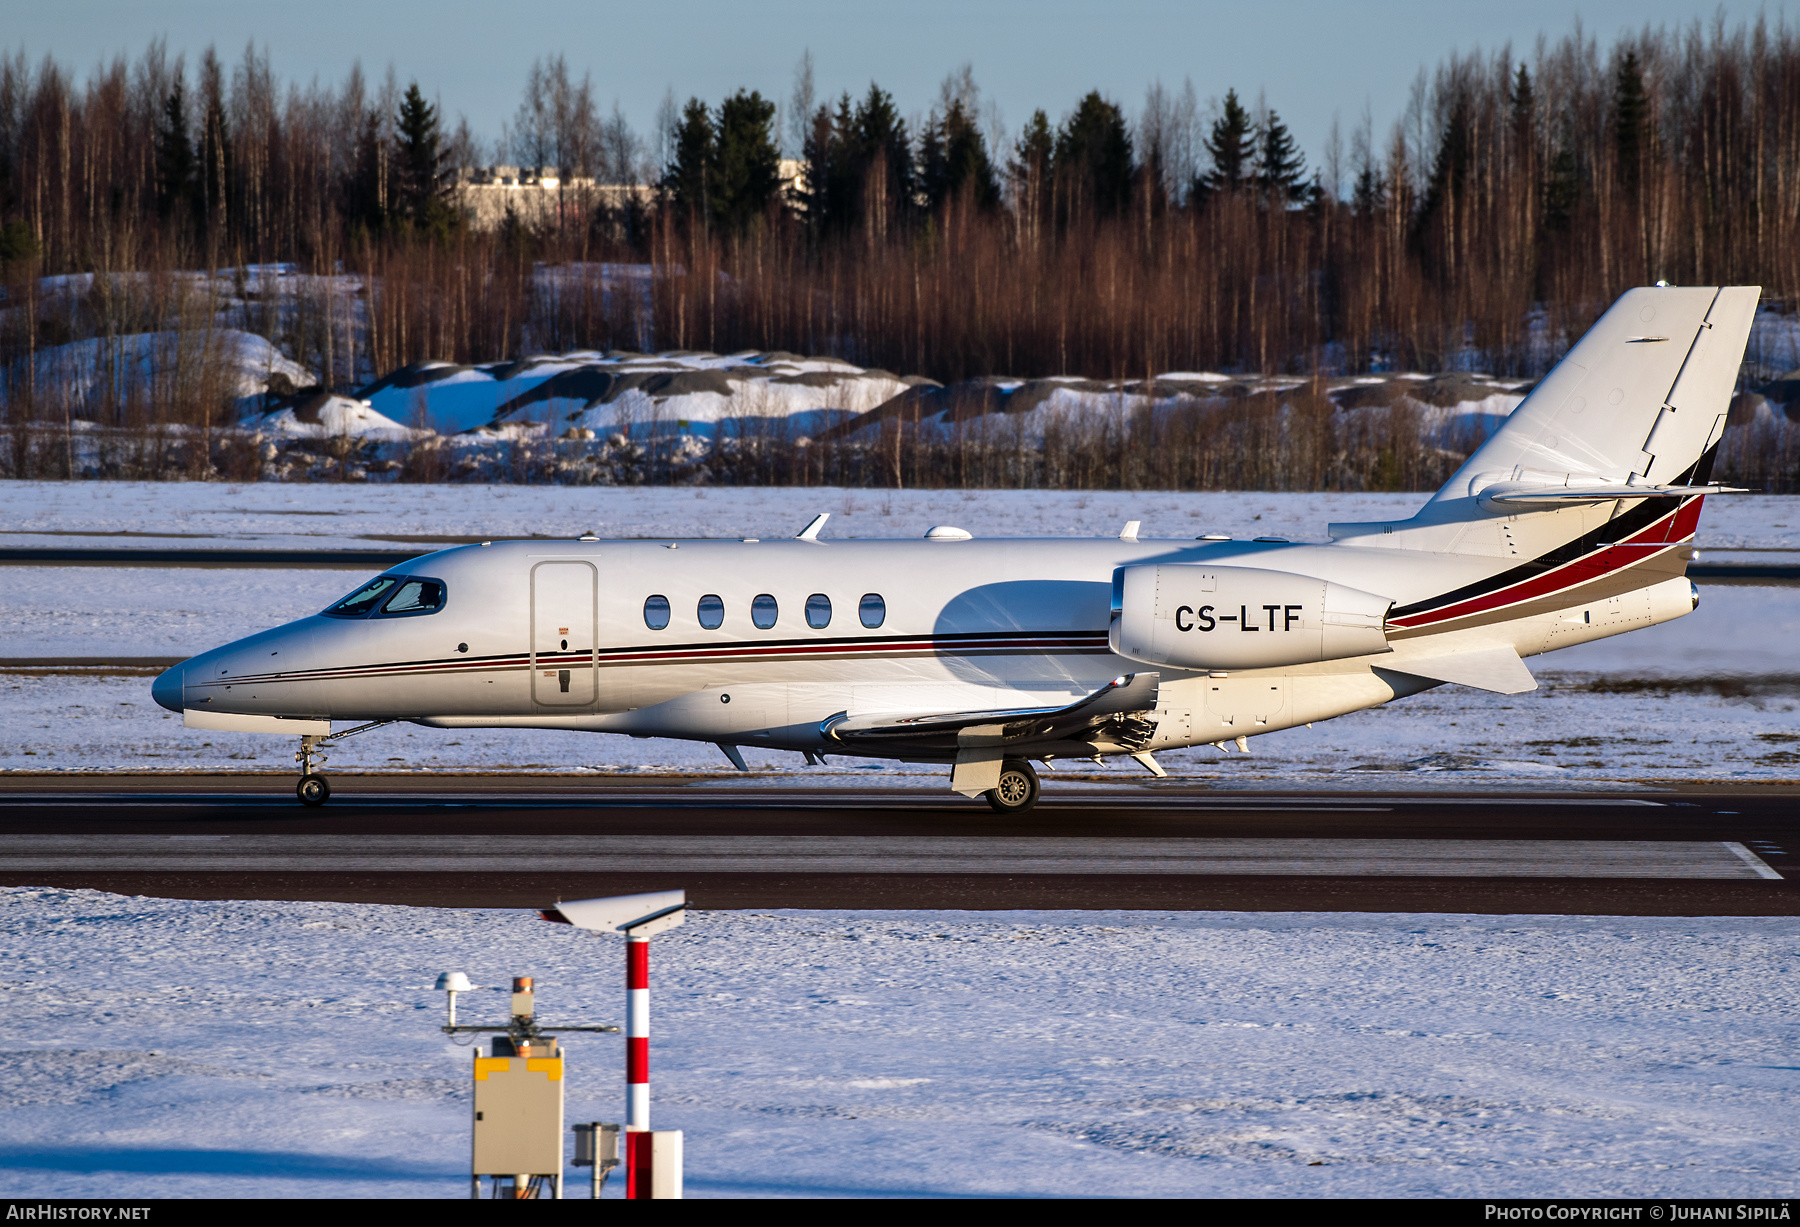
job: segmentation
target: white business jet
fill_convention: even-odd
[[[193,728],[299,734],[300,800],[318,806],[331,790],[314,768],[327,742],[396,720],[441,729],[509,727],[714,742],[741,771],[744,745],[796,752],[812,763],[832,753],[946,765],[952,790],[1010,813],[1031,808],[1040,793],[1034,763],[1128,755],[1158,776],[1157,751],[1206,744],[1244,749],[1248,737],[1370,708],[1448,682],[1511,695],[1537,686],[1522,658],[1678,618],[1699,599],[1685,572],[1710,473],[1758,300],[1758,287],[1657,288],[1625,293],[1445,486],[1408,520],[1330,525],[1330,542],[1139,540],[1134,521],[1115,539],[976,540],[959,528],[935,527],[921,540],[823,540],[822,515],[791,541],[498,541],[422,555],[371,580],[321,613],[198,655],[157,678],[152,695]]]

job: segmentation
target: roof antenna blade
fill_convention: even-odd
[[[738,747],[730,743],[721,742],[715,743],[739,772],[748,772],[749,769]]]
[[[1127,541],[1136,541],[1141,524],[1139,520],[1128,520],[1119,534],[1119,539]]]
[[[820,513],[795,537],[796,540],[817,541],[819,533],[831,517],[831,513]]]

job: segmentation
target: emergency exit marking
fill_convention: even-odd
[[[558,627],[558,635],[567,635],[569,632],[569,627]]]

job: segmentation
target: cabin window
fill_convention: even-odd
[[[751,607],[752,622],[757,629],[769,629],[775,626],[778,618],[778,604],[776,598],[769,594],[760,594],[753,599]]]
[[[410,578],[402,580],[398,588],[386,602],[378,616],[382,617],[427,615],[438,612],[444,606],[446,599],[445,585],[439,580],[422,578]]]
[[[701,597],[698,602],[697,613],[699,624],[706,629],[719,629],[724,619],[724,603],[718,595],[709,594]]]
[[[371,581],[323,611],[326,616],[349,618],[359,618],[365,616],[399,581],[399,577],[381,576]]]
[[[808,626],[814,629],[824,629],[830,625],[832,610],[830,598],[824,594],[816,593],[809,596],[805,603],[805,617]]]
[[[863,595],[859,603],[859,616],[863,627],[873,629],[881,627],[885,620],[885,602],[881,594],[869,593]]]
[[[644,603],[644,622],[649,629],[659,631],[667,628],[671,619],[671,607],[666,595],[650,595]]]

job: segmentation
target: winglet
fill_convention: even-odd
[[[831,517],[831,513],[820,513],[795,537],[796,540],[817,541],[819,533]]]

